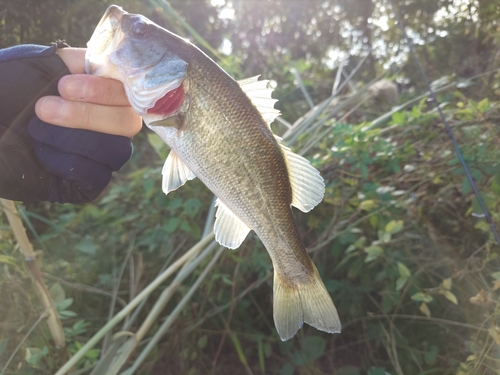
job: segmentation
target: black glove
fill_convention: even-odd
[[[48,47],[33,45],[23,45],[0,50],[0,197],[14,200],[29,201],[45,200],[62,203],[83,203],[95,199],[104,189],[110,181],[112,171],[119,170],[131,156],[133,147],[129,138],[79,129],[66,128],[45,123],[35,117],[34,106],[39,98],[48,95],[58,95],[57,85],[60,78],[70,73],[62,60],[55,54],[57,46]]]

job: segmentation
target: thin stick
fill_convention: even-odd
[[[47,279],[52,280],[69,287],[83,292],[97,294],[111,298],[115,296],[110,292],[109,292],[90,286],[78,283],[70,282],[58,277],[51,275],[47,273],[42,273],[42,276]],[[116,297],[116,302],[118,302],[121,306],[125,306],[127,303],[125,300],[119,297]]]
[[[153,325],[157,320],[159,316],[177,289],[181,284],[185,278],[193,272],[205,258],[208,255],[214,250],[217,245],[218,244],[214,241],[205,248],[205,249],[196,259],[186,263],[176,276],[173,281],[162,293],[151,310],[149,314],[140,327],[136,332],[135,339],[139,342]]]
[[[113,296],[111,301],[109,310],[108,315],[108,322],[113,316],[119,289],[125,268],[134,248],[135,240],[135,234],[131,241],[128,249],[124,259],[123,259],[121,267],[114,284],[113,292]],[[111,331],[106,334],[106,335],[103,341],[102,345],[101,354],[101,358],[105,354],[109,346],[111,339]]]
[[[161,338],[167,331],[172,324],[189,301],[194,293],[198,288],[201,283],[211,270],[219,258],[226,249],[227,248],[221,247],[204,270],[183,298],[151,339],[146,347],[136,360],[132,367],[123,372],[121,375],[132,375],[138,368],[156,346]]]
[[[49,314],[49,310],[46,310],[45,312],[40,315],[40,316],[30,329],[19,343],[18,345],[11,355],[0,373],[0,375],[4,374],[13,358],[25,341],[42,320]]]
[[[65,375],[78,361],[84,357],[87,352],[91,349],[105,336],[108,331],[112,329],[122,320],[145,298],[151,293],[166,279],[170,276],[185,262],[192,257],[193,254],[198,252],[200,248],[204,248],[214,237],[213,233],[201,240],[169,267],[140,293],[124,308],[120,311],[102,328],[69,360],[62,366],[55,375]]]
[[[43,309],[48,311],[47,323],[56,347],[61,348],[65,346],[65,337],[62,325],[50,294],[41,274],[32,245],[28,238],[19,214],[13,201],[0,198],[0,203],[6,215],[24,258],[26,266],[30,271],[34,279],[36,291]]]

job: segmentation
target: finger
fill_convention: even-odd
[[[61,48],[56,50],[59,57],[63,60],[66,65],[71,73],[76,74],[81,74],[85,73],[85,58],[86,48]]]
[[[97,104],[117,106],[128,106],[130,105],[125,94],[124,88],[122,83],[116,80],[108,78],[103,78],[85,74],[73,74],[61,78],[58,85],[58,89],[61,96],[69,100],[76,101],[88,102]]]
[[[122,135],[130,138],[139,132],[142,126],[142,119],[133,111],[131,107],[123,106],[105,106],[97,104],[82,102],[69,101],[57,96],[47,96],[38,100],[35,106],[35,111],[37,115],[41,120],[51,124],[72,128],[85,129],[115,135]]]
[[[113,171],[117,171],[129,160],[132,153],[132,144],[129,137],[106,134],[82,129],[73,129],[46,123],[35,116],[30,121],[28,125],[28,131],[31,137],[39,143],[50,147],[62,153],[67,153],[83,157],[88,161],[94,161],[104,166]],[[65,159],[62,155],[59,159]]]

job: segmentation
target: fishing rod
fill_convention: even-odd
[[[407,35],[405,26],[400,17],[392,0],[388,0],[391,6],[396,19],[412,55],[417,65],[421,75],[428,90],[431,100],[435,106],[445,127],[445,129],[452,143],[459,160],[465,172],[467,178],[476,196],[485,218],[498,245],[500,245],[500,238],[492,219],[490,213],[481,196],[478,188],[474,180],[463,156],[449,124],[444,115],[434,92],[430,84],[427,76],[416,54],[412,41]]]

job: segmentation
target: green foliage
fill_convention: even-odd
[[[272,319],[272,266],[260,241],[252,234],[237,251],[227,251],[138,373],[145,374],[174,373],[232,373],[381,375],[390,374],[496,374],[500,347],[498,291],[500,287],[499,250],[435,111],[425,98],[416,100],[413,106],[386,113],[388,119],[373,126],[371,121],[384,113],[380,107],[367,104],[342,120],[321,114],[322,126],[302,134],[294,145],[296,151],[308,149],[306,156],[321,172],[326,182],[325,200],[308,215],[295,213],[300,232],[336,304],[344,326],[342,334],[332,336],[305,326],[292,341],[279,342]],[[42,271],[60,281],[48,283],[64,327],[70,353],[75,353],[106,321],[113,295],[120,307],[147,285],[162,267],[199,240],[213,195],[196,179],[166,197],[161,191],[161,167],[169,149],[152,133],[145,131],[134,139],[134,157],[115,177],[110,186],[95,202],[81,206],[28,204],[24,212],[36,248],[43,249]],[[294,121],[310,109],[289,70],[296,69],[315,104],[329,97],[335,73],[330,68],[338,63],[330,53],[346,58],[349,73],[371,47],[372,55],[358,76],[364,82],[382,71],[384,63],[403,88],[402,101],[413,99],[422,89],[413,62],[391,51],[403,46],[389,8],[376,1],[363,1],[261,2],[237,1],[213,7],[208,1],[173,1],[172,6],[215,48],[226,38],[232,42],[233,55],[222,63],[237,79],[263,72],[280,83],[277,93],[284,119]],[[418,51],[430,73],[437,87],[454,82],[455,74],[465,77],[496,67],[494,56],[498,42],[496,18],[498,7],[493,1],[478,2],[469,10],[446,15],[449,1],[398,2],[415,37]],[[498,75],[491,74],[484,80],[443,92],[439,99],[496,224],[500,221],[500,153],[498,145]],[[4,9],[0,25],[0,46],[25,42],[44,43],[62,36],[73,45],[84,45],[109,1],[70,2],[53,0],[42,2],[0,2]],[[0,369],[40,315],[28,275],[5,220],[0,217],[0,285],[1,291]],[[23,343],[6,373],[53,374],[65,360],[63,352],[53,349],[48,331],[40,323]],[[186,36],[186,27],[154,2],[116,1],[130,11],[142,13],[178,33]],[[187,291],[187,287],[203,270],[198,268],[182,285],[160,318],[159,325]],[[95,365],[101,352],[93,348],[78,365],[79,370]],[[217,12],[233,6],[235,18],[218,19]],[[139,315],[142,319],[153,304],[148,301]],[[387,15],[387,29],[375,21]],[[477,56],[485,57],[480,63],[470,65]],[[62,22],[54,22],[53,13],[59,14]],[[129,328],[135,333],[139,322]]]
[[[489,330],[483,331],[480,311],[496,321],[494,289],[498,279],[498,247],[493,244],[488,227],[471,213],[478,213],[472,193],[462,188],[463,174],[453,152],[448,150],[446,135],[437,128],[438,119],[421,103],[392,118],[385,128],[366,130],[366,125],[330,124],[330,133],[311,152],[325,156],[311,159],[321,170],[327,185],[325,200],[310,214],[296,216],[306,244],[322,238],[323,243],[314,253],[315,261],[328,289],[332,294],[344,323],[343,334],[331,336],[307,327],[299,332],[298,338],[282,343],[277,339],[272,320],[270,261],[261,244],[252,236],[237,252],[229,252],[192,301],[193,306],[182,313],[172,332],[157,350],[154,369],[163,366],[160,353],[167,350],[177,361],[168,363],[175,370],[187,365],[191,373],[200,373],[215,360],[218,373],[234,366],[269,373],[287,374],[317,372],[327,374],[333,365],[339,373],[354,374],[401,373],[467,373],[477,366],[493,366],[495,362],[487,357],[496,350],[498,336],[494,322]],[[106,193],[93,204],[82,206],[33,206],[27,214],[38,228],[37,214],[49,217],[54,224],[37,233],[48,252],[44,261],[46,271],[67,281],[96,286],[105,290],[112,290],[128,248],[133,245],[132,260],[143,264],[141,279],[146,283],[176,248],[199,238],[211,196],[199,182],[193,181],[174,193],[164,197],[159,190],[160,150],[152,137],[140,135],[136,141],[138,152]],[[471,111],[480,105],[457,94],[459,102],[447,104],[446,110],[466,157],[496,220],[500,198],[496,185],[500,156],[496,144],[497,131],[492,125],[499,103],[490,101],[487,110]],[[108,300],[103,296],[72,291],[72,297],[66,297],[67,290],[54,282],[50,288],[64,325],[70,353],[78,350],[97,324],[106,314]],[[31,346],[27,363],[34,368],[45,369],[54,361],[48,345]],[[226,319],[230,320],[230,334],[223,347],[224,356],[217,356],[221,330],[226,331]],[[118,295],[126,298],[133,275],[124,273]],[[79,364],[82,368],[96,363],[98,351],[89,351]],[[13,271],[22,269],[8,251],[3,256],[5,266]],[[247,286],[262,278],[264,285],[245,293]],[[347,361],[350,351],[356,351],[358,361]],[[472,109],[464,121],[463,107]],[[179,342],[176,334],[188,338]],[[300,137],[299,146],[308,140]],[[337,213],[331,226],[332,212]]]

